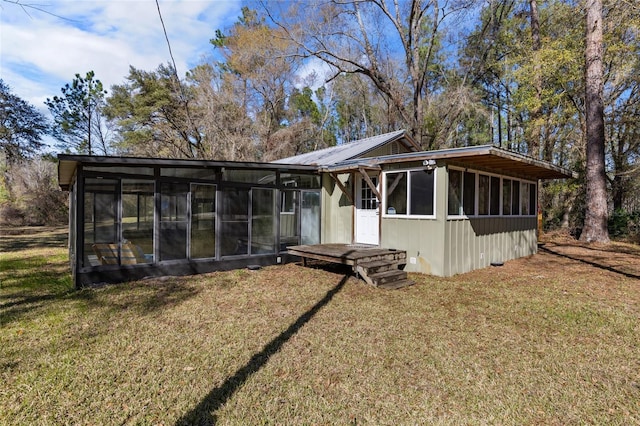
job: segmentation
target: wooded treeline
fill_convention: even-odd
[[[105,90],[92,72],[77,77],[47,104],[54,118],[52,132],[63,150],[81,153],[233,160],[267,161],[402,128],[407,129],[424,149],[493,144],[557,164],[580,173],[577,180],[543,183],[539,201],[548,227],[564,226],[580,232],[587,207],[587,130],[593,121],[587,119],[587,11],[594,6],[586,1],[490,0],[481,2],[473,0],[350,0],[270,2],[264,0],[246,5],[234,26],[214,31],[210,39],[213,58],[180,75],[170,62],[150,71],[131,66],[122,83]],[[637,160],[640,153],[640,7],[634,2],[606,0],[600,7],[602,13],[601,94],[604,129],[604,162],[610,231],[628,233],[640,224],[640,170]],[[3,139],[3,149],[11,163],[21,156],[13,154]]]

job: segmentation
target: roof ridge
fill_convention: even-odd
[[[317,150],[308,152],[321,152],[327,150],[334,149],[339,147],[353,144],[358,143],[363,143],[370,140],[380,138],[386,137],[395,134],[401,134],[407,130],[402,129],[378,135],[374,135],[364,138],[360,139],[352,140],[335,145],[327,147]],[[303,153],[299,155],[304,155]]]
[[[343,143],[336,145],[272,161],[275,163],[285,164],[287,163],[330,164],[350,159],[368,152],[381,145],[397,140],[406,134],[406,130],[403,129],[378,135],[375,135],[365,138]]]
[[[399,129],[401,130],[397,130],[377,135],[374,135],[367,137],[346,142],[343,144],[348,144],[357,142],[366,141],[375,138],[379,138],[387,136],[394,134],[399,134],[407,131],[404,129]]]

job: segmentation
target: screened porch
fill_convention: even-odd
[[[78,286],[98,281],[115,282],[155,275],[178,275],[233,268],[248,264],[268,264],[282,262],[288,246],[320,243],[320,177],[313,168],[276,166],[272,164],[135,159],[115,157],[61,156],[61,179],[68,173],[71,204],[70,215],[70,255]]]

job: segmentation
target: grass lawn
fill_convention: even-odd
[[[64,230],[43,228],[21,236],[0,228],[0,425],[52,424],[374,424],[640,424],[640,248],[621,244],[606,248],[579,246],[565,241],[551,242],[537,255],[451,278],[411,275],[418,284],[399,290],[377,290],[337,269],[305,268],[294,264],[189,277],[159,279],[74,291],[69,277]]]

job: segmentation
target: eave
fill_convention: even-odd
[[[363,167],[374,169],[393,164],[413,162],[422,162],[428,160],[445,161],[449,164],[465,168],[498,173],[535,180],[540,179],[556,179],[577,178],[577,173],[545,161],[539,160],[517,153],[509,151],[490,145],[478,146],[400,154],[342,162],[333,166],[324,168],[321,170],[337,173],[355,171]]]
[[[261,169],[287,171],[318,172],[317,166],[309,165],[264,163],[260,162],[219,161],[203,160],[125,157],[105,156],[73,155],[61,154],[57,156],[59,161],[58,170],[58,178],[60,187],[64,190],[68,190],[79,165],[98,166],[106,167],[111,166],[115,166],[166,167],[205,168]]]

